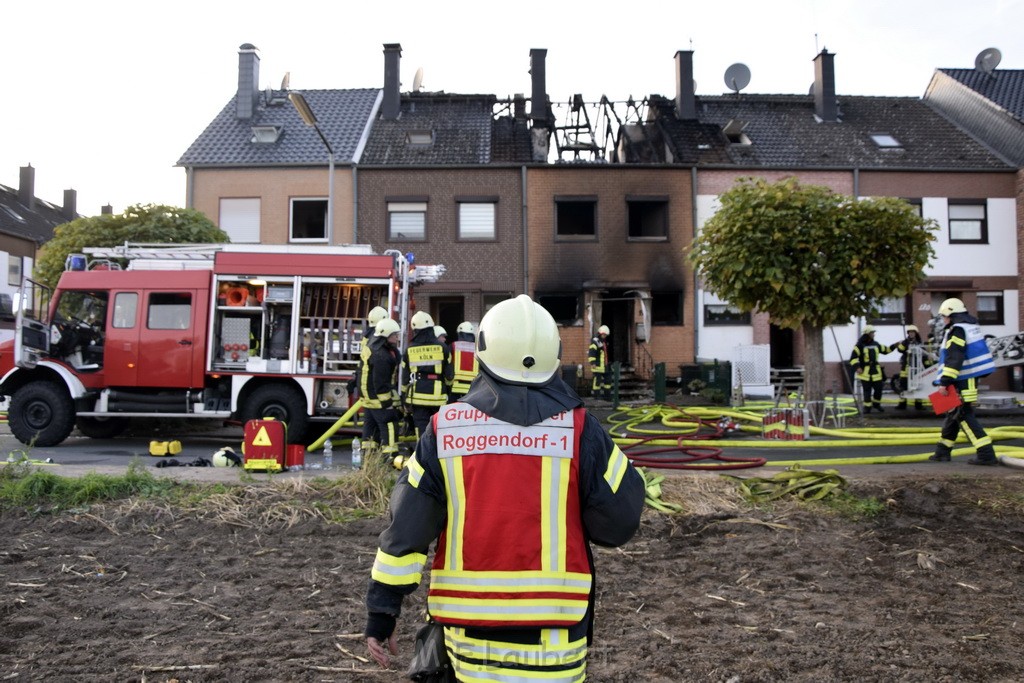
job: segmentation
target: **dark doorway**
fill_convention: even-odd
[[[465,320],[464,315],[464,299],[461,297],[452,297],[448,298],[432,298],[431,302],[432,316],[436,324],[444,328],[448,334],[449,342],[454,341],[457,327]]]
[[[790,368],[794,367],[794,330],[787,328],[783,328],[772,324],[770,328],[770,364],[772,368]]]
[[[609,362],[620,362],[624,368],[632,368],[631,344],[634,332],[633,328],[635,296],[620,290],[611,290],[601,297],[601,319],[595,321],[594,334],[601,324],[608,326],[610,330],[609,341]]]

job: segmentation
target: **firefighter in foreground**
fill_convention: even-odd
[[[411,324],[414,334],[402,358],[403,374],[406,384],[404,395],[407,407],[411,409],[412,418],[415,426],[417,440],[423,433],[427,424],[440,407],[447,403],[449,386],[453,377],[453,371],[450,352],[447,346],[438,340],[435,334],[435,324],[431,316],[423,310],[412,316]]]
[[[891,353],[894,348],[878,343],[875,339],[876,328],[871,325],[867,325],[854,348],[850,360],[850,364],[856,371],[856,377],[861,383],[863,394],[863,410],[865,414],[870,413],[872,409],[880,413],[884,411],[881,404],[881,399],[884,386],[885,375],[884,370],[880,363],[880,356]]]
[[[610,400],[611,396],[611,382],[609,376],[609,363],[607,338],[611,332],[607,325],[600,325],[597,335],[592,338],[588,350],[588,362],[593,376],[592,397]]]
[[[396,372],[399,361],[398,350],[400,327],[397,322],[389,318],[384,318],[377,323],[374,335],[368,346],[369,354],[361,375],[362,385],[360,389],[365,410],[363,433],[364,443],[371,444],[364,448],[365,458],[371,458],[378,445],[370,441],[370,435],[379,435],[379,451],[389,460],[397,453],[399,415],[393,404],[396,396]]]
[[[450,401],[458,401],[466,394],[479,371],[478,363],[475,355],[476,351],[476,343],[475,328],[471,322],[463,321],[457,328],[457,334],[456,341],[451,345],[453,362],[454,376],[450,392]]]
[[[585,677],[587,648],[591,641],[594,612],[593,560],[588,542],[613,547],[626,543],[637,530],[644,501],[643,480],[580,399],[561,379],[558,373],[561,347],[557,326],[550,314],[525,295],[499,303],[485,315],[479,326],[477,358],[481,372],[462,401],[445,406],[434,418],[391,494],[391,525],[381,536],[367,595],[367,644],[372,657],[384,668],[398,651],[394,631],[403,598],[419,585],[430,545],[437,539],[427,603],[432,618],[443,626],[444,647],[457,680],[579,681]]]
[[[962,426],[977,453],[967,463],[975,465],[996,465],[1000,462],[996,457],[991,440],[975,415],[974,405],[978,397],[977,379],[992,373],[995,368],[994,360],[976,319],[968,313],[963,301],[957,298],[945,299],[938,311],[944,319],[946,327],[943,340],[940,347],[938,391],[947,396],[949,386],[955,387],[963,403],[945,414],[940,440],[933,455],[928,458],[932,461],[946,462],[951,460],[951,451]]]

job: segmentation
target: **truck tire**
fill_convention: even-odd
[[[245,401],[246,407],[242,414],[243,423],[253,419],[273,418],[286,423],[289,443],[297,444],[302,443],[309,423],[304,397],[296,388],[288,386],[268,384],[255,389]]]
[[[106,439],[113,438],[121,434],[127,428],[129,421],[127,418],[119,417],[79,417],[75,425],[81,434],[89,438],[96,439]]]
[[[27,384],[16,391],[11,399],[9,410],[9,427],[13,435],[23,444],[44,447],[57,445],[67,438],[73,428],[75,420],[74,403],[65,388],[51,381],[35,381]]]

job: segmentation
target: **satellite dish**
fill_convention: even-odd
[[[289,90],[290,82],[290,72],[286,72],[282,80],[280,90],[285,91]]]
[[[727,68],[725,75],[725,82],[728,88],[737,93],[749,84],[751,73],[748,67],[742,63],[736,63]]]
[[[815,84],[812,82],[809,87],[808,91],[808,95],[813,96],[815,93]]]
[[[985,49],[978,54],[975,61],[975,66],[976,70],[989,74],[997,67],[1001,60],[1001,52],[995,47]]]
[[[413,92],[417,92],[421,90],[422,86],[424,71],[423,67],[419,67],[416,72],[413,83],[412,90]]]

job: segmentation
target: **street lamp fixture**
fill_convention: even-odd
[[[288,97],[302,119],[304,124],[315,129],[328,152],[329,168],[329,189],[326,222],[326,229],[328,244],[333,244],[333,217],[334,175],[334,153],[331,146],[320,127],[317,118],[303,95],[300,91],[290,91]]]

